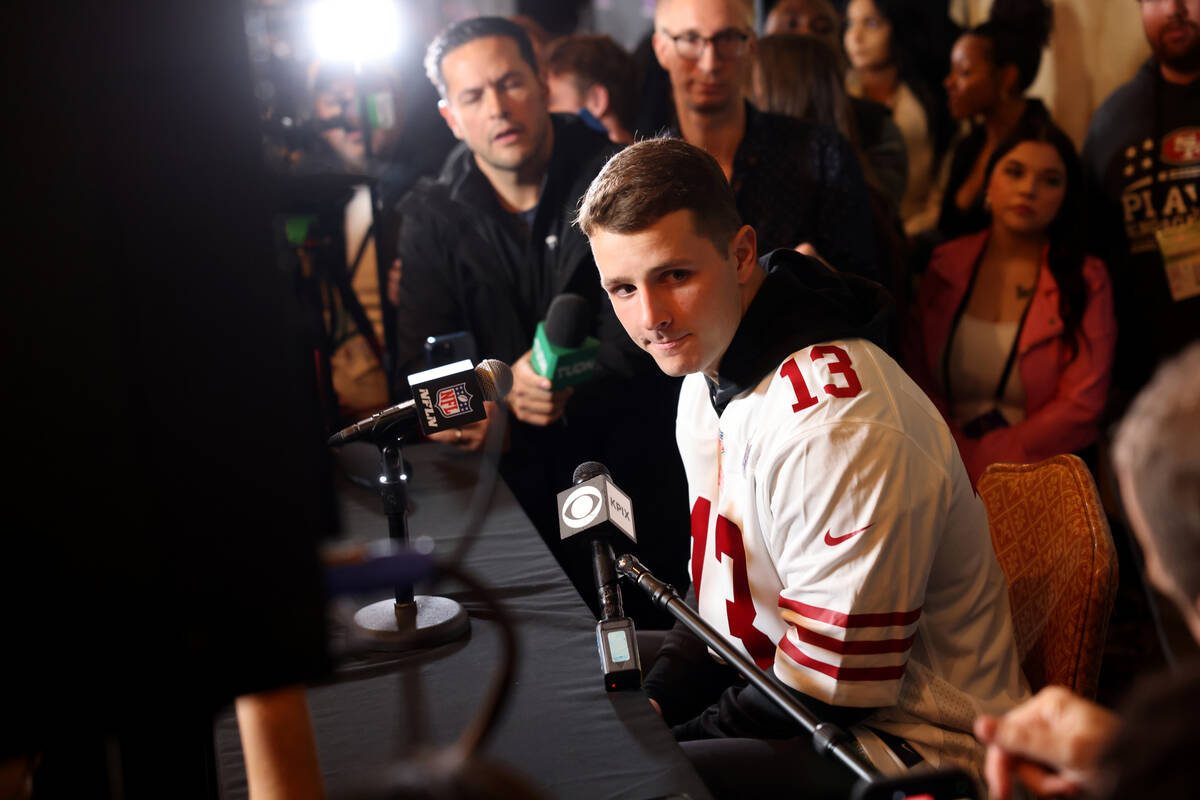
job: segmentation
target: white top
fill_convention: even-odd
[[[1019,333],[1020,321],[994,322],[976,317],[964,312],[950,344],[950,355],[948,365],[952,402],[951,415],[955,423],[961,426],[994,409],[998,409],[1010,425],[1024,420],[1026,399],[1017,361],[1013,364],[1004,393],[999,404],[995,398],[995,392],[1005,365]]]
[[[864,724],[904,737],[934,766],[952,761],[979,772],[983,752],[969,731],[978,712],[1003,713],[1029,695],[1016,655],[1005,580],[993,553],[985,509],[972,488],[952,436],[934,405],[890,357],[866,340],[848,338],[800,350],[756,386],[733,399],[717,418],[702,374],[689,375],[682,385],[676,433],[688,480],[692,514],[691,574],[701,616],[764,669],[771,668],[784,684],[836,706],[881,707]],[[896,764],[882,763],[877,739],[861,725],[853,730],[880,769],[895,770]]]
[[[901,219],[906,222],[925,211],[935,183],[934,166],[934,149],[926,112],[907,84],[902,82],[894,93],[890,104],[894,119],[903,137],[908,155],[908,179],[906,191],[901,201],[900,212]]]

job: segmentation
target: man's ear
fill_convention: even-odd
[[[584,106],[597,120],[601,119],[609,112],[610,104],[610,95],[607,87],[599,83],[594,83],[586,92],[584,98]]]
[[[744,285],[754,274],[755,270],[759,269],[757,257],[757,238],[754,228],[744,224],[734,236],[730,244],[730,252],[735,261],[739,283]]]
[[[448,101],[443,99],[438,101],[438,108],[439,112],[456,139],[461,140],[464,138],[453,111],[450,107]]]
[[[673,41],[663,33],[655,30],[652,36],[652,45],[657,61],[661,67],[669,72],[669,65],[670,49],[674,47]]]

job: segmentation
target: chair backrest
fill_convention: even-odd
[[[978,481],[978,491],[986,507],[994,549],[1007,579],[1018,650],[1025,674],[1034,692],[1048,684],[1063,685],[1086,697],[1096,696],[1101,658],[1117,584],[1117,561],[1110,532],[1092,476],[1080,458],[1062,454],[1036,464],[991,464]]]

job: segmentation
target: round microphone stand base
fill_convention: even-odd
[[[374,650],[401,651],[429,648],[454,641],[466,635],[469,630],[469,618],[464,608],[457,601],[437,596],[416,595],[411,603],[399,604],[393,599],[382,600],[359,609],[354,615],[357,631]]]

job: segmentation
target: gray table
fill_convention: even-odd
[[[609,694],[603,690],[594,636],[594,619],[501,480],[491,498],[480,534],[464,565],[497,591],[517,624],[521,653],[512,695],[484,755],[529,777],[551,797],[637,799],[679,796],[706,798],[710,796],[668,731],[639,691]],[[308,690],[323,775],[331,797],[343,793],[369,770],[411,753],[416,747],[450,743],[476,712],[496,669],[500,646],[499,629],[480,604],[454,585],[441,585],[434,593],[460,600],[470,613],[471,634],[461,641],[415,655],[359,657],[343,664],[332,681]],[[411,538],[432,537],[438,552],[449,553],[459,542],[482,461],[434,444],[406,448],[411,465]],[[339,488],[344,537],[356,541],[386,537],[386,525],[377,495],[343,480]],[[222,798],[247,797],[240,743],[232,710],[219,715],[214,731],[219,786]],[[378,467],[374,448],[351,446],[342,457],[346,472],[370,476]]]

